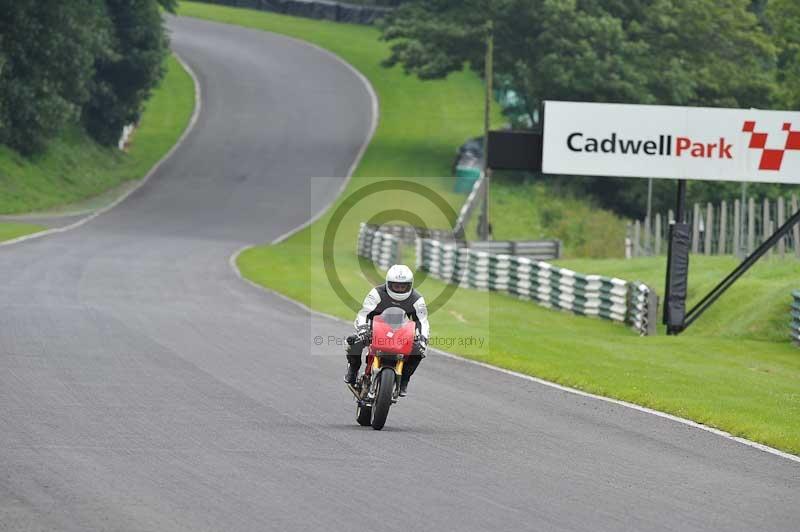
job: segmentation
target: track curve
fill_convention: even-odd
[[[0,530],[348,530],[353,528],[403,530],[794,530],[800,513],[800,465],[673,422],[440,357],[429,357],[416,377],[415,394],[391,412],[390,426],[380,433],[354,426],[352,403],[340,381],[344,357],[308,357],[310,336],[342,334],[342,324],[309,314],[277,296],[252,289],[229,270],[227,258],[244,244],[268,241],[305,222],[335,195],[342,180],[331,180],[329,191],[309,188],[308,176],[346,175],[371,127],[370,96],[358,76],[327,54],[285,37],[190,19],[171,20],[174,47],[197,74],[205,96],[197,127],[150,181],[116,209],[73,231],[0,249],[0,459]]]

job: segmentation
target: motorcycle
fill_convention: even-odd
[[[354,385],[348,383],[348,387],[355,397],[357,404],[356,420],[362,426],[371,426],[376,430],[382,430],[386,421],[390,406],[398,401],[404,363],[411,352],[415,341],[416,329],[415,323],[409,319],[401,308],[391,307],[373,318],[371,330],[367,335],[369,346],[365,369]]]

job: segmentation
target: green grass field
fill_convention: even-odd
[[[124,153],[115,148],[99,146],[77,127],[70,128],[50,143],[46,152],[31,159],[25,158],[5,146],[0,146],[0,214],[24,213],[44,210],[90,198],[128,181],[142,178],[149,170],[176,142],[187,125],[194,107],[194,88],[192,79],[174,58],[169,57],[167,75],[148,102],[139,127],[135,134],[129,151]]]
[[[595,393],[619,398],[682,416],[796,453],[800,452],[800,351],[790,344],[786,328],[791,289],[800,284],[798,263],[772,261],[751,272],[702,321],[681,337],[639,337],[621,325],[549,310],[505,295],[458,289],[446,305],[432,314],[433,344],[458,354]],[[381,100],[380,127],[359,169],[334,211],[354,192],[385,177],[423,176],[412,179],[457,209],[463,198],[449,193],[450,179],[433,177],[447,175],[454,148],[481,128],[481,81],[466,72],[443,81],[423,82],[378,66],[388,50],[375,29],[281,16],[274,14],[183,2],[181,14],[248,26],[308,40],[335,52],[369,77]],[[259,246],[242,254],[238,263],[245,277],[327,313],[351,320],[354,312],[332,291],[324,267],[334,265],[342,284],[355,299],[363,297],[377,272],[354,256],[358,224],[386,208],[411,210],[430,226],[444,226],[445,218],[433,203],[404,192],[385,192],[356,204],[337,226],[332,261],[323,262],[321,248],[333,210],[314,224],[281,244]],[[599,273],[649,282],[662,292],[663,259],[613,260],[563,260],[563,265],[588,273]],[[692,258],[691,297],[697,297],[735,263],[731,258]],[[501,200],[511,206],[494,216],[518,221],[524,191],[512,192]],[[429,301],[434,300],[445,285],[429,278],[419,285]],[[514,234],[498,227],[498,238],[522,237]],[[484,344],[466,345],[466,337],[483,338]],[[591,231],[609,231],[598,218]],[[551,204],[551,198],[542,198],[543,205]]]

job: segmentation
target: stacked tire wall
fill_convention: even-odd
[[[625,324],[641,335],[652,335],[656,333],[658,299],[654,291],[645,284],[596,275],[585,275],[528,257],[496,254],[461,246],[456,242],[441,241],[425,238],[416,238],[416,267],[443,281],[472,289],[504,292],[549,308],[563,310],[579,315],[596,317]],[[361,224],[358,238],[357,255],[371,261],[384,270],[401,259],[401,240],[393,234],[381,231],[367,224]]]

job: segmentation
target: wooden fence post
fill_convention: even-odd
[[[661,249],[661,241],[662,237],[661,232],[661,216],[659,212],[655,216],[654,252],[655,255],[660,255]]]
[[[648,255],[652,254],[651,241],[651,222],[649,217],[645,217],[644,222],[643,229],[644,233],[643,244],[643,254]]]
[[[734,202],[733,237],[733,253],[738,256],[742,248],[741,227],[742,229],[741,220],[741,206],[740,202],[737,198]]]
[[[723,200],[721,204],[720,216],[719,235],[717,254],[721,255],[725,255],[727,250],[727,203]]]
[[[640,239],[641,228],[641,224],[639,220],[636,220],[634,223],[633,249],[633,256],[637,257],[641,256]]]
[[[691,249],[693,254],[697,254],[699,250],[699,228],[701,220],[700,209],[699,204],[695,203],[693,211],[692,230],[692,247]]]
[[[628,223],[626,226],[626,232],[625,241],[624,245],[625,249],[624,251],[626,259],[632,259],[632,240],[631,236],[632,232],[632,224]]]
[[[784,225],[785,219],[785,201],[782,195],[777,200],[777,220],[776,227],[780,227]],[[785,258],[786,238],[785,236],[781,238],[778,244],[778,254],[781,258]]]
[[[769,199],[765,198],[763,202],[762,232],[762,243],[766,241],[769,237],[771,233],[771,223],[770,208]],[[772,253],[771,249],[766,252],[766,257],[771,257]]]
[[[711,203],[707,203],[704,238],[704,249],[703,251],[704,255],[711,255],[712,250],[713,222],[713,207]]]
[[[800,224],[795,224],[793,231],[794,241],[794,245],[795,255],[800,259]],[[796,194],[792,194],[792,215],[798,211],[798,198]]]
[[[667,227],[668,226],[675,222],[675,217],[672,209],[668,209],[668,213],[666,223]]]
[[[755,203],[754,198],[750,197],[748,200],[748,218],[747,222],[748,226],[747,231],[748,231],[747,246],[746,255],[749,255],[755,248]]]

